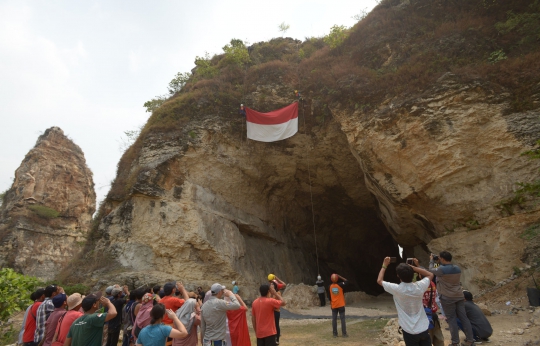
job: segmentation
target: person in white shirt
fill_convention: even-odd
[[[429,322],[423,306],[422,298],[425,291],[430,286],[430,282],[433,278],[433,274],[428,271],[418,267],[414,267],[404,263],[399,264],[395,270],[401,282],[399,285],[394,283],[383,281],[384,277],[385,271],[390,263],[390,257],[386,257],[383,262],[377,281],[377,283],[383,287],[385,291],[393,295],[394,300],[398,314],[398,322],[402,329],[404,341],[407,346],[431,346],[431,340],[428,332]],[[412,282],[415,272],[421,275],[423,279],[414,283]]]

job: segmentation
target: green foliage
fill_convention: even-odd
[[[513,267],[514,275],[518,276],[522,273],[519,267],[515,266]]]
[[[229,44],[228,44],[223,47],[223,51],[225,52],[225,61],[228,63],[239,66],[243,66],[250,63],[250,59],[249,54],[247,48],[245,44],[242,40],[236,39],[232,39]]]
[[[206,52],[204,57],[196,56],[195,60],[196,70],[194,74],[196,78],[211,78],[216,76],[220,72],[216,66],[213,66],[209,53]]]
[[[488,59],[489,62],[493,64],[503,60],[506,60],[507,58],[505,52],[501,49],[491,53]]]
[[[191,73],[188,72],[184,73],[180,73],[180,72],[176,74],[176,75],[171,81],[169,84],[168,90],[170,94],[174,94],[180,91],[184,85],[188,82],[191,77]]]
[[[6,322],[10,316],[19,311],[25,310],[27,306],[31,304],[30,294],[37,288],[40,283],[38,279],[34,277],[27,276],[17,273],[12,268],[4,268],[0,270],[0,322]]]
[[[50,219],[56,218],[61,215],[60,214],[59,212],[54,209],[41,205],[31,205],[27,206],[27,208],[35,213],[39,216],[43,218]]]
[[[518,45],[537,42],[540,38],[540,0],[536,0],[528,6],[528,11],[523,13],[516,13],[511,10],[507,12],[507,20],[503,22],[499,22],[495,24],[496,29],[502,34],[505,35],[514,32],[518,33],[522,38],[517,42]]]
[[[290,26],[291,25],[289,25],[284,22],[282,22],[278,27],[279,31],[283,33],[281,34],[284,34],[289,30]]]
[[[326,44],[330,46],[330,48],[334,49],[340,46],[348,36],[350,31],[346,26],[340,25],[342,26],[334,25],[331,29],[329,34],[324,37],[323,39]]]
[[[539,236],[540,236],[540,224],[537,224],[530,226],[526,229],[523,232],[520,236],[521,238],[529,241]]]
[[[165,96],[156,96],[155,98],[149,101],[145,102],[143,106],[146,108],[146,112],[148,112],[152,113],[162,105],[167,99],[167,97]]]

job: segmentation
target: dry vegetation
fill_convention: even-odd
[[[366,17],[350,30],[348,38],[338,47],[330,49],[321,38],[309,38],[302,42],[288,38],[279,38],[251,45],[250,62],[243,66],[232,64],[220,54],[206,61],[208,66],[200,65],[183,88],[153,113],[137,140],[118,163],[118,173],[109,194],[109,199],[122,200],[128,194],[141,169],[135,161],[149,133],[168,133],[181,131],[193,117],[210,114],[231,118],[236,117],[236,110],[247,94],[255,91],[258,85],[277,84],[283,85],[292,90],[299,89],[307,96],[308,107],[318,104],[319,109],[313,109],[318,119],[323,121],[329,105],[335,104],[367,115],[384,100],[396,96],[405,97],[421,94],[434,85],[437,79],[445,73],[452,72],[463,82],[480,81],[496,92],[509,91],[512,108],[510,112],[525,111],[539,107],[532,96],[539,93],[540,67],[540,0],[520,0],[514,1],[492,0],[411,0],[409,5],[404,5],[398,0],[384,0]],[[259,103],[265,108],[264,94]]]

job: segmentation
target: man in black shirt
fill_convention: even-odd
[[[463,292],[465,299],[465,308],[466,314],[472,326],[474,337],[476,342],[483,341],[487,341],[492,334],[493,330],[491,325],[482,311],[473,301],[473,295],[468,291],[464,290]],[[462,323],[458,319],[458,325],[463,332]]]
[[[122,320],[122,315],[120,312],[116,317],[110,320],[108,326],[108,335],[107,342],[106,346],[115,346],[118,344],[119,336],[121,328]],[[111,303],[116,307],[116,311],[122,311],[123,307],[126,302],[125,296],[129,297],[129,292],[126,285],[123,289],[117,287],[113,288],[111,293],[112,297]]]

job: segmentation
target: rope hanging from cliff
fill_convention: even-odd
[[[309,183],[310,193],[311,209],[312,215],[313,231],[315,247],[317,270],[318,275],[320,274],[317,239],[316,232],[316,224],[315,219],[314,208],[312,188],[312,182],[310,168],[310,161],[309,150],[307,150],[307,159],[308,171]],[[301,101],[302,109],[302,114],[304,126],[304,134],[307,134],[305,113],[304,100],[299,97],[299,104]]]

